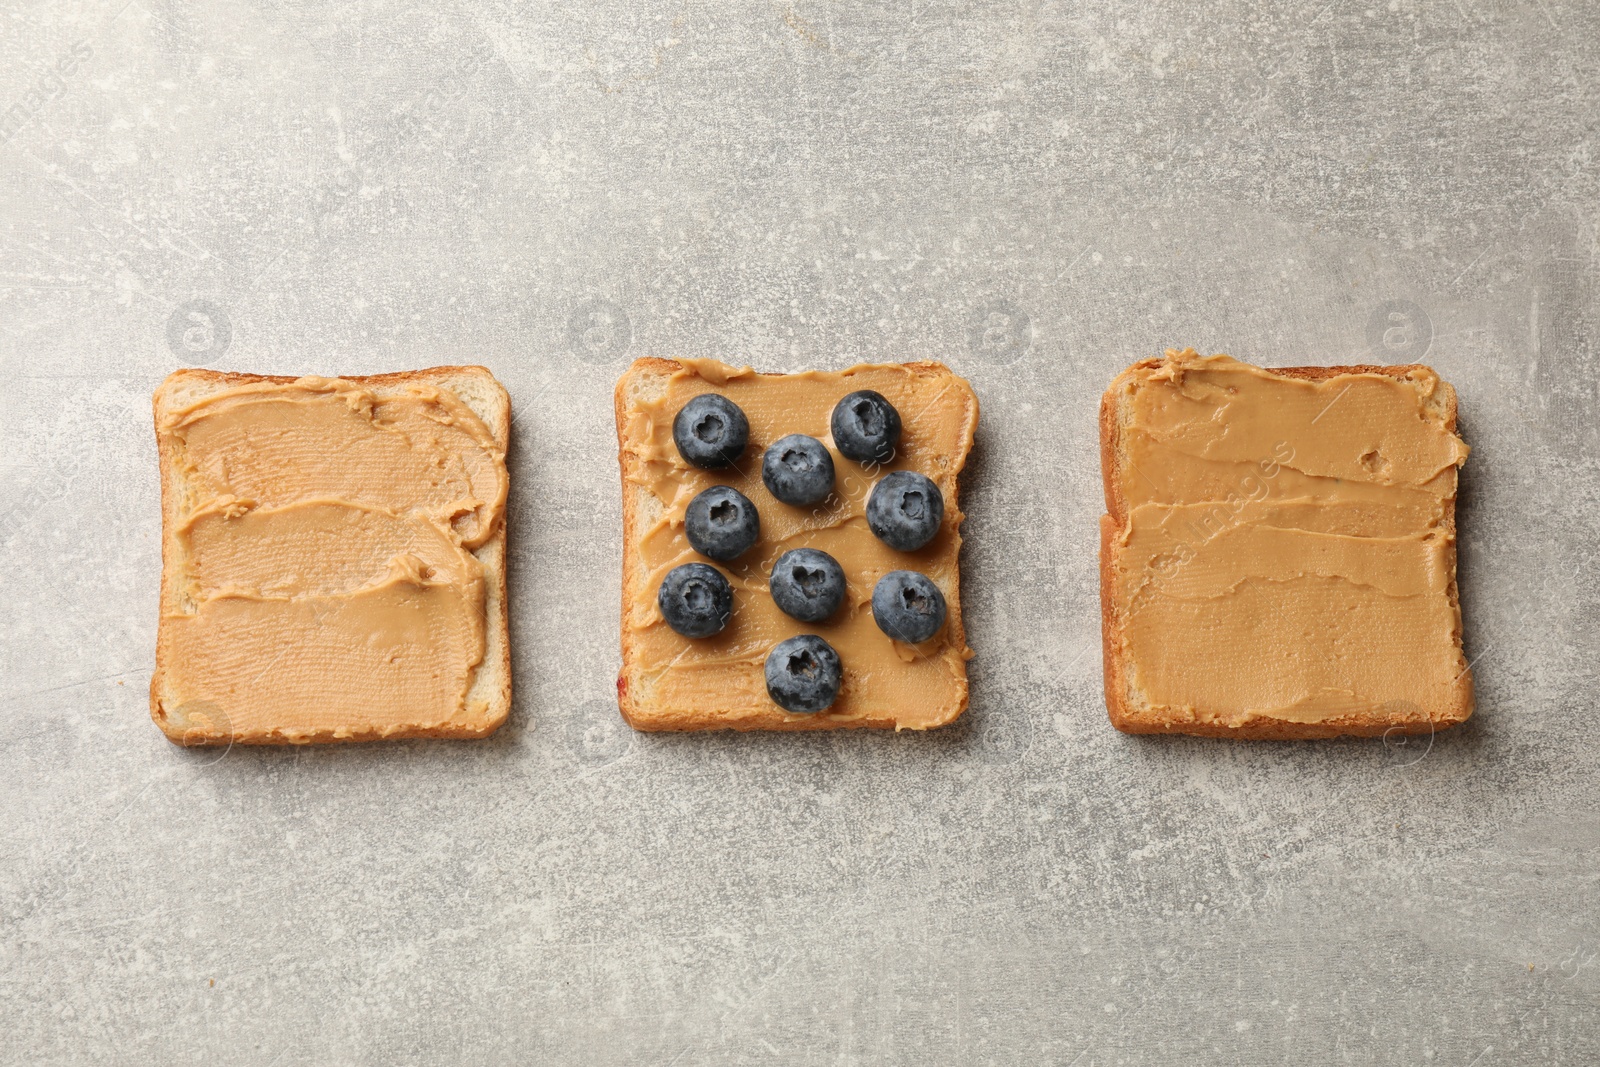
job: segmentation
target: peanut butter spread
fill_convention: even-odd
[[[925,729],[948,722],[965,706],[967,649],[959,624],[957,476],[971,446],[977,417],[977,399],[964,381],[907,365],[861,365],[842,371],[766,375],[709,360],[679,359],[684,368],[670,377],[665,395],[633,404],[625,431],[633,456],[625,457],[624,478],[649,492],[637,519],[644,578],[634,584],[623,614],[644,676],[652,679],[654,704],[722,715],[734,726],[755,707],[793,727],[892,719],[897,728]],[[703,560],[684,536],[684,512],[694,495],[715,484],[732,485],[756,504],[762,533],[757,545],[732,563],[716,564],[729,578],[735,597],[731,621],[718,636],[692,642],[668,628],[655,601],[661,581],[674,566]],[[765,688],[762,663],[775,644],[802,632],[818,634],[839,652],[844,672],[840,696],[827,711],[813,715],[789,714],[771,702]],[[898,552],[880,541],[866,525],[865,504],[871,489],[884,474],[901,469],[918,471],[937,483],[947,504],[943,524],[931,542],[915,552]],[[717,391],[741,407],[749,419],[749,446],[735,467],[705,471],[685,464],[673,443],[672,421],[693,395]],[[771,568],[782,553],[800,546],[821,549],[839,561],[848,582],[843,606],[828,621],[805,624],[782,613],[768,593]],[[886,572],[920,570],[941,588],[952,617],[935,637],[915,647],[892,640],[877,627],[869,608],[874,585]],[[903,433],[894,459],[882,466],[864,466],[839,455],[830,435],[830,414],[842,396],[862,388],[878,391],[902,414]],[[812,436],[829,448],[836,471],[835,493],[816,506],[797,507],[780,502],[763,485],[760,466],[767,445],[794,432]]]
[[[1471,704],[1471,680],[1461,651],[1459,610],[1455,597],[1454,502],[1458,470],[1469,450],[1452,429],[1437,375],[1418,366],[1399,379],[1383,373],[1346,373],[1317,380],[1283,376],[1221,356],[1201,357],[1188,350],[1131,371],[1112,389],[1123,388],[1120,499],[1107,500],[1119,533],[1116,584],[1129,686],[1145,707],[1177,719],[1236,726],[1264,717],[1309,724],[1347,716],[1412,719]]]
[[[508,491],[504,457],[487,426],[449,390],[420,385],[382,396],[347,381],[308,377],[289,384],[255,383],[218,392],[168,416],[160,429],[176,441],[181,515],[175,531],[180,588],[161,630],[161,655],[173,691],[218,713],[236,735],[269,735],[285,740],[386,736],[406,727],[440,727],[484,713],[466,703],[486,643],[485,574],[470,550],[494,535]]]

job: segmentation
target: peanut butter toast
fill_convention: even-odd
[[[1125,732],[1279,739],[1431,732],[1464,721],[1473,710],[1472,680],[1463,651],[1456,581],[1455,507],[1458,471],[1469,450],[1456,433],[1456,393],[1432,370],[1422,365],[1258,368],[1229,358],[1169,350],[1165,358],[1140,361],[1115,379],[1101,401],[1100,430],[1107,514],[1101,518],[1101,585],[1105,694],[1112,725]]]
[[[172,741],[187,745],[303,743],[410,737],[478,737],[494,732],[510,708],[510,652],[507,627],[504,512],[510,411],[507,393],[483,367],[441,367],[428,370],[344,379],[294,378],[183,369],[166,378],[153,397],[162,489],[162,587],[156,670],[151,683],[151,716]]]
[[[864,365],[837,372],[762,374],[709,360],[640,359],[618,381],[615,405],[624,496],[621,712],[639,730],[807,730],[857,727],[928,729],[953,721],[967,708],[967,647],[960,608],[958,479],[973,441],[979,405],[969,385],[939,363]],[[779,562],[823,557],[836,561],[845,587],[837,609],[825,604],[819,621],[803,622],[796,588],[773,589],[774,572],[791,581]],[[863,461],[857,437],[836,441],[834,414],[845,398],[870,395],[895,417],[898,447]],[[749,547],[692,542],[696,502],[709,500],[728,512],[755,512],[760,534]],[[723,399],[695,404],[718,435],[729,421],[744,422],[734,460],[700,457],[706,445],[674,434],[691,402],[709,393]],[[867,513],[874,493],[907,488],[901,502],[938,496],[942,513],[916,512],[930,526],[922,534],[887,528]],[[661,604],[683,585],[712,605],[731,591],[731,607],[702,630],[670,626]],[[771,660],[786,652],[805,670],[835,671],[833,691],[809,704],[801,676],[773,679]],[[887,594],[900,598],[890,608],[947,610],[934,635],[886,612]],[[816,460],[831,465],[832,491],[812,504],[786,503],[773,493],[803,500]],[[795,444],[784,456],[804,467],[805,479],[763,469],[766,454],[783,441]],[[822,583],[825,568],[796,567],[793,574]],[[821,710],[789,711],[778,700]],[[864,417],[882,414],[863,401]]]

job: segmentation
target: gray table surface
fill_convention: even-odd
[[[0,1061],[19,1064],[574,1063],[1437,1063],[1600,1063],[1600,731],[1596,725],[1600,185],[1596,185],[1600,12],[1585,0],[1065,3],[351,3],[8,0],[0,20],[0,583],[5,741],[0,747]],[[1096,401],[1115,371],[1172,343],[1270,364],[1428,361],[1459,388],[1469,458],[1460,513],[1462,595],[1479,712],[1465,728],[1418,742],[1248,744],[1122,737],[1106,725],[1099,674]],[[467,360],[491,366],[515,398],[512,524],[515,714],[490,741],[191,752],[169,745],[146,718],[156,619],[159,524],[149,393],[164,374],[188,363],[265,372],[364,373]],[[930,735],[636,736],[615,715],[620,514],[610,387],[634,356],[709,355],[777,370],[936,357],[971,379],[983,402],[963,556],[974,706],[962,724]]]

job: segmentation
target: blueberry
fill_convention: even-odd
[[[787,711],[799,713],[813,713],[827,709],[837,698],[842,678],[841,660],[835,650],[817,635],[803,634],[784,640],[774,647],[765,662],[765,678],[768,692],[772,700]]]
[[[731,586],[721,572],[706,564],[696,562],[680,565],[669,572],[658,590],[658,605],[666,622],[678,634],[691,638],[710,637],[722,631],[731,617],[733,598]]]
[[[775,442],[765,451],[762,467],[762,480],[768,490],[781,502],[798,506],[813,504],[825,498],[833,490],[835,474],[831,455],[821,442],[809,436],[794,433]]]
[[[863,390],[847,394],[834,408],[831,418],[831,431],[835,445],[843,456],[858,462],[874,461],[884,463],[892,459],[902,428],[900,415],[887,399],[875,391]]]
[[[873,489],[866,505],[866,519],[873,533],[892,548],[902,551],[913,551],[927,544],[937,533],[944,515],[942,494],[936,484],[922,474],[910,471],[895,471],[882,478]]]
[[[715,560],[726,562],[735,559],[754,545],[759,536],[759,515],[754,504],[739,491],[729,486],[717,485],[704,490],[691,500],[685,514],[685,534],[695,550]]]
[[[686,403],[673,421],[673,439],[685,462],[702,469],[718,469],[732,465],[741,457],[748,443],[749,427],[746,415],[738,406],[721,395],[708,393],[696,396]]]
[[[902,570],[887,573],[876,584],[872,598],[872,608],[875,621],[881,630],[893,639],[912,644],[918,644],[934,636],[945,623],[947,611],[945,599],[937,586],[926,576],[918,572]]]
[[[810,548],[800,548],[783,553],[773,567],[770,578],[770,591],[776,605],[788,615],[803,622],[819,622],[831,616],[841,605],[846,589],[845,575],[839,563],[826,552]]]

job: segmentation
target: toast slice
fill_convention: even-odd
[[[1101,592],[1105,696],[1112,726],[1127,733],[1180,733],[1256,740],[1429,733],[1464,721],[1473,711],[1472,679],[1462,646],[1456,578],[1455,510],[1457,470],[1469,451],[1456,435],[1455,390],[1423,365],[1256,368],[1228,359],[1169,349],[1165,358],[1140,361],[1113,380],[1100,406],[1101,459],[1107,514],[1101,518]]]
[[[507,392],[482,366],[444,366],[415,371],[338,379],[311,379],[187,369],[170,374],[153,394],[162,501],[162,572],[159,633],[150,704],[152,718],[170,740],[182,745],[293,744],[416,737],[473,738],[489,735],[508,717],[511,700],[511,671],[506,592],[505,465],[512,416]],[[197,563],[203,546],[208,561],[225,561],[231,583],[244,574],[256,589],[223,591],[223,599],[292,605],[297,598],[265,585],[317,572],[325,582],[338,567],[392,568],[410,552],[458,568],[471,595],[461,597],[463,623],[481,636],[481,661],[469,665],[471,651],[458,660],[462,696],[453,714],[431,714],[400,706],[398,691],[362,692],[363,681],[326,669],[310,694],[285,698],[291,705],[268,713],[241,694],[262,694],[288,666],[269,655],[264,663],[235,663],[247,646],[223,638],[201,657],[179,635],[199,614],[195,591],[209,580]],[[429,396],[431,422],[420,423],[429,445],[445,449],[446,429],[432,436],[435,422],[467,428],[493,489],[441,518],[408,506],[404,478],[373,478],[348,500],[326,500],[315,475],[287,474],[269,501],[218,483],[218,470],[233,481],[226,461],[196,457],[181,428],[186,413],[254,388],[289,387],[317,381],[355,410],[365,395],[378,411],[386,401]],[[316,609],[297,633],[310,644],[290,659],[310,659],[339,643],[317,597]],[[346,533],[354,521],[382,531],[394,559],[363,560]],[[391,608],[390,615],[366,615],[345,647],[386,626],[415,626],[417,617]],[[318,522],[293,541],[272,520],[303,506]],[[448,585],[430,563],[419,563],[408,590],[438,591]],[[372,675],[388,681],[419,669],[396,653],[383,652],[378,660],[401,675]],[[249,513],[259,537],[240,542],[238,515]],[[332,722],[327,710],[347,701],[357,710]],[[234,443],[245,455],[265,440],[260,434]],[[206,540],[198,532],[211,520],[221,536]],[[333,466],[347,462],[334,451]]]
[[[617,682],[620,711],[632,727],[646,732],[721,729],[790,731],[847,728],[929,729],[955,720],[967,708],[967,648],[960,603],[958,480],[972,445],[979,405],[969,384],[938,362],[861,366],[838,372],[762,374],[708,360],[637,360],[616,384],[615,405],[623,494],[622,668]],[[666,573],[683,562],[708,562],[690,549],[681,529],[684,507],[695,494],[714,484],[731,484],[757,505],[762,539],[739,559],[719,566],[734,588],[734,609],[727,628],[715,637],[692,641],[673,632],[662,619],[655,595]],[[946,502],[942,526],[931,542],[914,552],[896,553],[875,540],[863,521],[866,498],[881,475],[898,468],[918,471],[937,483]],[[764,686],[763,659],[776,642],[803,633],[817,633],[837,649],[843,663],[843,684],[837,701],[823,713],[793,714],[773,703]],[[748,413],[750,444],[734,468],[702,471],[683,462],[672,440],[672,419],[687,400],[703,392],[722,393]],[[845,604],[824,623],[801,623],[777,611],[768,591],[770,569],[783,550],[813,547],[834,555],[846,574]],[[941,588],[948,606],[948,624],[933,639],[915,646],[892,641],[878,629],[869,610],[873,588],[881,574],[894,569],[921,570]],[[795,433],[813,436],[830,448],[836,472],[835,493],[813,509],[780,504],[766,489],[760,475],[763,452],[775,439]],[[842,457],[832,443],[828,418],[839,399],[860,388],[882,393],[902,415],[903,432],[897,454],[886,464],[865,466]]]

